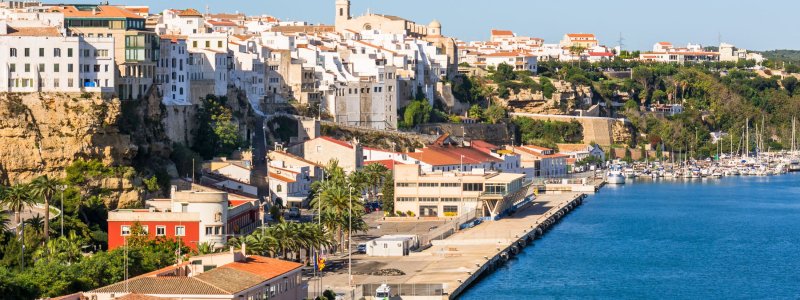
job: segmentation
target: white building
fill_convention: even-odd
[[[157,83],[163,97],[162,102],[166,105],[191,105],[190,93],[189,70],[189,54],[187,50],[186,36],[174,35],[161,35],[160,56],[157,62],[155,83]]]

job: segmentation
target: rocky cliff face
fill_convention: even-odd
[[[43,174],[58,178],[63,178],[65,168],[78,159],[97,159],[110,166],[129,166],[139,150],[129,135],[120,133],[117,124],[121,114],[120,100],[114,99],[102,99],[98,96],[89,94],[39,93],[28,94],[0,94],[0,182],[7,184],[27,182]],[[140,192],[129,179],[119,178],[105,180],[102,185],[111,190],[112,194],[106,202],[114,207],[118,204],[127,205],[140,200]]]
[[[503,99],[498,97],[494,97],[494,102],[502,104],[515,112],[526,113],[551,114],[564,114],[564,106],[568,110],[579,109],[583,108],[583,99],[592,98],[592,92],[590,87],[586,86],[576,86],[565,81],[560,81],[554,80],[552,82],[556,89],[551,98],[547,99],[541,91],[533,93],[531,90],[521,89],[517,94],[511,89],[508,99]]]

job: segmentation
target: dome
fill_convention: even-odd
[[[441,29],[441,25],[437,20],[433,20],[428,26],[430,28],[437,28]]]

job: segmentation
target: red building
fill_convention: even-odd
[[[153,239],[157,237],[164,237],[177,240],[189,247],[196,250],[198,242],[200,244],[200,216],[198,213],[166,212],[156,212],[148,210],[118,210],[109,213],[108,220],[108,246],[110,250],[123,246],[127,237],[130,236],[134,227],[138,223],[141,227],[143,232]]]

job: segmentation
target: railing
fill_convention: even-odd
[[[389,285],[391,298],[404,296],[408,297],[419,296],[417,297],[445,296],[445,291],[444,284],[386,284]],[[374,297],[377,289],[383,284],[380,283],[367,284],[359,285],[356,291],[356,298],[363,297]]]
[[[477,210],[474,210],[467,212],[456,218],[448,221],[432,230],[427,233],[419,235],[420,248],[424,248],[432,244],[432,240],[437,240],[444,239],[448,237],[459,230],[461,224],[469,222],[477,217]]]

